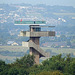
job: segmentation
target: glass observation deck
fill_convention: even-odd
[[[46,23],[46,21],[24,21],[20,20],[22,21],[16,21],[14,22],[16,26],[17,25],[45,25]]]

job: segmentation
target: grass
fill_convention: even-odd
[[[57,48],[45,47],[43,48],[42,46],[43,51],[44,49],[45,51],[50,49],[51,51],[55,53],[60,54],[66,53],[67,54],[71,53],[75,53],[75,49],[71,48]]]
[[[52,51],[54,53],[60,54],[67,53],[65,54],[74,53],[75,55],[75,49],[69,48],[57,48],[45,47],[41,47],[44,51],[49,50],[47,51]],[[28,48],[20,46],[0,46],[0,52],[3,51],[16,52],[16,53],[21,52],[25,52],[23,53],[27,52]],[[20,55],[19,57],[6,55],[6,56],[0,54],[0,59],[6,61],[6,63],[10,63],[15,61],[17,59],[15,58],[20,58]],[[42,57],[42,59],[43,59],[43,58]],[[45,58],[44,57],[44,59],[45,59]]]
[[[26,53],[28,49],[28,48],[20,46],[0,46],[0,52],[4,52],[4,54],[6,53],[3,51],[8,51],[12,53],[13,52],[15,52],[15,54],[18,54],[19,51],[19,53],[22,52]],[[7,63],[11,63],[15,61],[17,59],[15,58],[20,58],[22,56],[16,56],[12,55],[14,56],[8,56],[13,54],[9,54],[4,55],[0,54],[0,60],[3,60]]]
[[[27,52],[28,48],[27,47],[17,46],[0,46],[0,51],[7,51],[5,50],[12,52]],[[75,49],[71,48],[57,48],[45,47],[41,47],[44,51],[48,50],[52,50],[51,51],[59,54],[62,53],[75,53]]]
[[[0,46],[0,51],[7,51],[5,50],[12,52],[25,52],[29,49],[28,48],[20,46]]]

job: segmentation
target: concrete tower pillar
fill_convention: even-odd
[[[39,64],[39,61],[40,55],[38,51],[31,47],[30,48],[30,55],[34,55],[35,57],[34,62],[35,60],[35,64]],[[33,42],[37,45],[38,45],[39,48],[39,38],[41,37],[30,37],[30,40],[29,41]],[[30,26],[30,32],[34,32],[35,31],[36,33],[36,29],[35,28]]]

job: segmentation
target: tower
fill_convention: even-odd
[[[39,45],[39,41],[40,37],[53,36],[55,36],[55,31],[41,31],[41,27],[44,27],[39,25],[44,25],[47,23],[44,21],[15,21],[15,25],[29,25],[30,27],[30,31],[22,31],[20,32],[20,36],[30,37],[30,40],[27,42],[22,42],[22,43],[24,47],[29,47],[30,52],[29,50],[30,55],[34,55],[35,57],[35,64],[39,64],[39,58],[42,57],[49,57],[50,55],[50,54],[45,52],[41,49]]]

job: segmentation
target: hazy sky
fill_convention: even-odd
[[[22,3],[26,3],[34,5],[36,4],[40,4],[53,5],[58,5],[71,6],[75,7],[75,0],[0,0],[0,4],[4,4],[2,3],[8,4],[6,3],[12,4],[10,3],[15,4]]]

